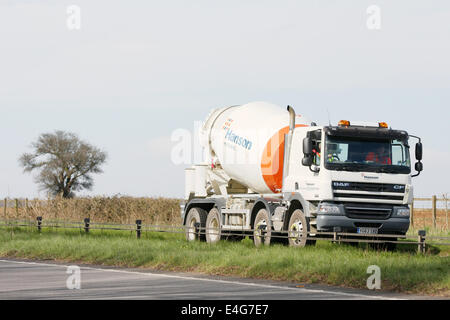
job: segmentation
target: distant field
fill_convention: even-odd
[[[431,209],[421,209],[415,208],[413,217],[414,223],[414,229],[421,229],[430,228],[433,226],[432,211]],[[448,230],[447,219],[448,221],[446,210],[444,209],[438,209],[436,213],[436,228],[439,230]]]
[[[89,218],[93,221],[98,222],[112,222],[126,224],[134,224],[137,219],[141,220],[146,224],[179,225],[181,220],[180,211],[180,199],[162,198],[139,198],[120,196],[114,197],[101,197],[47,200],[21,200],[18,204],[18,209],[15,208],[15,200],[8,200],[6,215],[3,207],[0,211],[0,218],[17,219],[30,219],[34,220],[39,216],[46,220],[83,221],[84,218]]]

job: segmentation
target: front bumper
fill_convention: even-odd
[[[403,218],[393,217],[384,220],[362,219],[355,219],[342,215],[318,214],[316,219],[318,231],[333,231],[335,227],[339,227],[343,232],[356,233],[358,227],[369,227],[378,228],[378,234],[395,234],[404,235],[408,230],[410,223],[408,218]]]

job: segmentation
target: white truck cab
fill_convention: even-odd
[[[413,199],[413,188],[411,182],[411,167],[409,137],[408,132],[389,129],[386,123],[374,124],[354,125],[347,121],[341,121],[338,126],[298,128],[294,129],[291,157],[303,156],[300,164],[292,158],[284,186],[286,192],[299,192],[305,200],[313,204],[316,209],[314,214],[317,231],[333,231],[336,227],[345,232],[399,234],[405,234],[409,227],[409,207]],[[416,166],[420,173],[423,168],[421,162],[422,145],[419,141],[416,154],[420,164]]]

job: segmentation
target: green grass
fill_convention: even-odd
[[[88,236],[76,229],[66,230],[61,229],[57,230],[46,229],[40,234],[28,228],[10,229],[0,228],[0,256],[37,259],[46,259],[107,265],[150,268],[162,270],[195,272],[214,275],[224,275],[292,281],[299,284],[310,283],[319,283],[360,288],[365,288],[368,276],[366,272],[368,265],[378,265],[381,269],[382,289],[402,292],[450,296],[450,266],[449,247],[431,247],[426,255],[416,255],[416,245],[403,245],[395,252],[375,251],[362,244],[358,248],[319,240],[315,247],[293,248],[277,245],[259,248],[255,248],[249,239],[239,242],[221,242],[215,245],[197,242],[191,243],[185,242],[183,234],[151,233],[144,233],[141,239],[137,240],[134,232],[120,231],[92,231]]]

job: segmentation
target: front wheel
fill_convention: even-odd
[[[303,247],[306,245],[314,245],[316,241],[314,240],[307,240],[309,228],[309,224],[302,210],[296,209],[291,215],[288,226],[288,235],[289,245],[293,247]]]

